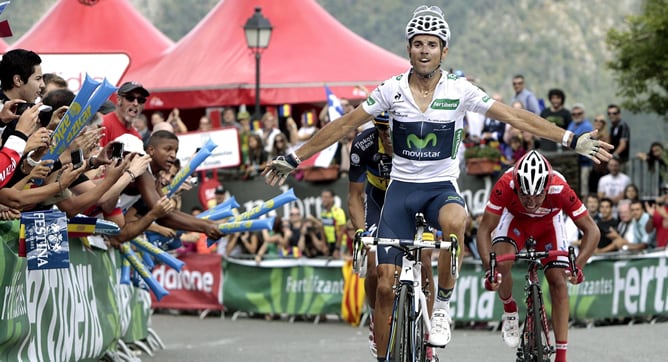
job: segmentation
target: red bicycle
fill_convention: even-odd
[[[550,361],[551,355],[555,353],[555,348],[550,341],[548,322],[545,311],[542,292],[538,278],[538,270],[543,268],[541,258],[564,256],[568,257],[570,271],[576,276],[575,252],[573,247],[569,247],[568,251],[561,250],[541,251],[535,251],[536,242],[533,237],[529,237],[525,245],[526,250],[511,254],[506,254],[497,256],[495,252],[490,252],[490,283],[493,282],[492,277],[496,275],[496,267],[498,262],[523,260],[528,262],[528,270],[526,276],[526,284],[525,288],[526,296],[527,313],[524,322],[521,341],[517,351],[517,362],[537,362]]]

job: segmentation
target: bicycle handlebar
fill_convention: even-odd
[[[561,250],[542,251],[528,250],[529,251],[520,252],[513,254],[507,254],[495,256],[497,262],[514,261],[520,260],[533,261],[549,257],[555,257],[562,256],[569,257],[569,251]],[[496,253],[493,252],[489,255]]]
[[[496,269],[498,262],[524,260],[532,262],[535,262],[543,258],[563,256],[568,257],[569,267],[574,276],[577,276],[579,272],[575,263],[575,253],[574,249],[571,245],[567,251],[563,250],[537,251],[535,249],[531,248],[525,251],[512,254],[506,254],[497,256],[495,252],[490,252],[490,260],[489,264],[490,266],[488,280],[491,283],[495,283]]]
[[[374,237],[367,236],[365,237],[361,237],[361,241],[366,245],[391,246],[399,247],[402,246],[410,246],[422,248],[442,249],[447,250],[451,250],[453,243],[450,241],[427,241],[408,239],[379,238]]]

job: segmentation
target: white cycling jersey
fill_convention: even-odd
[[[463,120],[467,111],[485,114],[494,102],[488,95],[465,79],[441,70],[441,77],[437,85],[432,102],[424,114],[420,111],[413,97],[408,84],[409,71],[389,79],[379,85],[363,103],[364,110],[375,117],[386,110],[390,115],[390,126],[394,151],[391,179],[407,182],[424,183],[428,182],[455,181],[459,176],[460,170],[457,158],[458,150],[465,135]]]

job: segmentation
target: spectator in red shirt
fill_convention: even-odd
[[[133,126],[133,122],[142,112],[147,99],[150,94],[140,83],[134,82],[126,82],[118,89],[117,106],[114,112],[107,114],[103,117],[102,126],[105,127],[105,135],[101,138],[100,143],[102,147],[123,134],[131,134],[141,139],[141,137],[137,131]]]

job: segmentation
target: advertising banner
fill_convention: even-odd
[[[269,260],[262,262],[259,267],[253,260],[237,260],[227,259],[225,263],[225,273],[223,293],[226,308],[233,310],[241,310],[247,312],[298,315],[340,314],[341,310],[341,303],[344,286],[342,271],[342,261],[338,260],[329,262],[325,260],[294,259],[290,260]]]
[[[227,309],[259,313],[282,313],[291,315],[332,313],[339,314],[343,299],[343,277],[341,271],[342,261],[334,261],[307,259],[292,259],[266,260],[258,265],[253,261],[228,259],[225,263],[225,287],[223,291]],[[665,254],[661,252],[624,259],[612,259],[594,258],[585,269],[586,280],[580,285],[569,285],[571,318],[577,320],[610,318],[615,317],[668,315],[668,264]],[[498,321],[502,314],[502,305],[496,294],[485,290],[482,281],[483,272],[480,262],[464,262],[450,305],[452,318],[458,321]],[[521,316],[525,314],[525,278],[527,265],[519,263],[513,269],[513,296],[517,300]],[[540,276],[546,310],[549,316],[551,309],[548,285],[541,271]],[[437,275],[435,263],[433,274]]]
[[[157,266],[152,270],[153,277],[170,293],[158,302],[153,294],[151,294],[153,308],[187,309],[205,309],[218,310],[222,309],[222,302],[220,298],[222,285],[222,261],[220,255],[214,254],[209,255],[203,254],[187,254],[179,257],[185,264],[179,272],[163,264]]]
[[[0,360],[58,361],[96,359],[114,345],[119,336],[119,316],[115,293],[117,267],[107,252],[84,250],[79,239],[71,239],[70,252],[71,263],[67,269],[27,270],[27,260],[16,256],[19,222],[4,222],[0,227],[0,233],[9,240],[0,243],[0,334]]]

